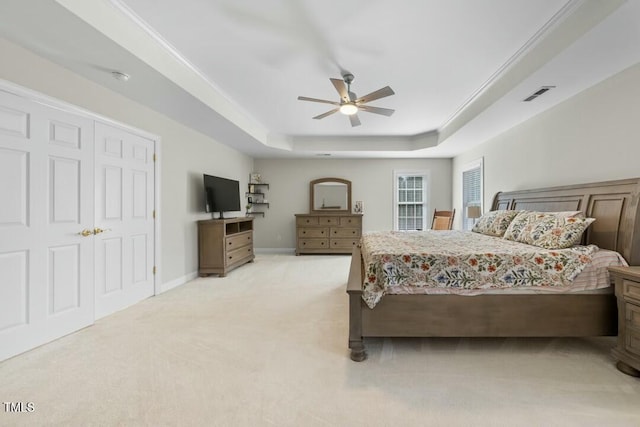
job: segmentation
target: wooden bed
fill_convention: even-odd
[[[375,308],[370,309],[362,299],[363,265],[360,249],[356,248],[353,252],[347,288],[349,299],[349,345],[352,361],[362,361],[367,357],[363,340],[367,337],[568,337],[617,335],[617,309],[615,294],[555,294],[499,295],[495,294],[472,296],[448,295],[385,295]],[[543,211],[561,211],[580,210],[596,220],[587,230],[583,238],[585,244],[592,244],[621,253],[630,265],[640,265],[640,178],[529,190],[496,193],[490,210],[517,209]]]

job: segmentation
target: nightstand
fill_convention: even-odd
[[[617,299],[618,313],[618,332],[617,345],[612,351],[612,355],[618,361],[616,366],[623,373],[634,376],[640,376],[640,267],[610,267],[609,271],[612,277],[615,281],[615,294]]]

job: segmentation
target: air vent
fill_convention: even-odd
[[[548,91],[553,88],[555,88],[555,86],[543,86],[532,94],[523,100],[525,102],[529,102],[535,99]]]

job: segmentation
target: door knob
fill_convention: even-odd
[[[87,229],[85,229],[78,233],[77,234],[84,236],[82,237],[87,237],[93,234],[94,234],[91,230]]]
[[[96,227],[95,229],[94,227],[93,234],[98,234],[102,233],[106,231],[109,231],[109,229],[103,229]]]

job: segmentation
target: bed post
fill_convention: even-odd
[[[357,246],[353,251],[349,276],[347,287],[347,292],[349,296],[349,347],[351,350],[350,358],[354,361],[359,362],[365,360],[367,356],[362,335],[362,260],[360,250]]]

